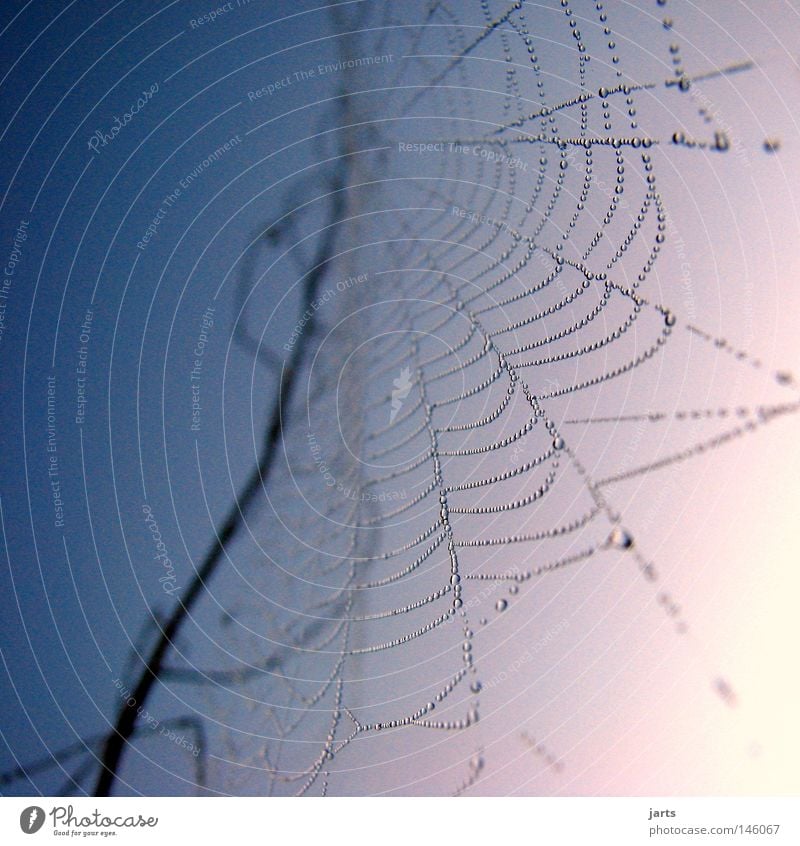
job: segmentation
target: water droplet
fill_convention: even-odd
[[[608,541],[610,545],[622,550],[630,549],[635,544],[632,535],[621,527],[616,526],[611,533]]]
[[[482,688],[482,683],[478,680],[474,680],[470,686],[470,689],[472,693],[476,694],[480,692]]]
[[[553,441],[553,448],[556,450],[562,450],[565,446],[564,439],[560,436],[556,436]]]
[[[769,153],[773,153],[777,152],[780,148],[781,144],[780,140],[776,138],[768,138],[764,140],[763,147],[765,151]]]
[[[664,318],[666,326],[671,327],[676,324],[677,320],[674,314],[670,311],[665,311]]]
[[[483,758],[479,755],[474,755],[470,760],[469,765],[471,769],[475,772],[479,772],[483,768],[484,764]]]
[[[498,612],[501,612],[506,610],[508,606],[507,600],[503,598],[497,600],[495,607]]]

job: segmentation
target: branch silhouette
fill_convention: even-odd
[[[179,630],[202,593],[207,582],[218,570],[226,546],[244,526],[249,508],[253,505],[256,495],[269,478],[282,434],[284,409],[290,405],[314,329],[315,313],[310,307],[334,257],[338,224],[344,216],[350,151],[346,150],[337,163],[330,194],[329,224],[325,227],[313,264],[304,281],[300,314],[308,309],[310,315],[303,334],[298,340],[281,372],[278,400],[269,419],[258,463],[235,500],[195,576],[180,598],[177,606],[161,629],[161,633],[148,658],[129,699],[122,704],[113,729],[106,738],[101,759],[101,768],[94,790],[96,796],[109,796],[118,776],[123,755],[135,728],[138,708],[144,705],[165,668],[165,658]],[[347,96],[340,100],[340,107],[346,111]]]

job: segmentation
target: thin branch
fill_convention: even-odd
[[[297,384],[297,375],[302,367],[314,329],[314,312],[311,306],[333,256],[338,224],[344,216],[346,200],[345,192],[349,170],[349,149],[340,160],[331,193],[330,223],[326,228],[312,268],[304,280],[301,314],[308,310],[311,315],[282,372],[278,400],[271,416],[257,466],[249,477],[241,493],[232,505],[224,522],[195,576],[180,598],[177,606],[161,630],[161,634],[148,659],[130,697],[122,706],[113,729],[107,737],[101,759],[101,770],[93,793],[98,796],[109,796],[117,777],[122,757],[135,728],[138,708],[143,706],[164,669],[164,660],[179,630],[222,560],[225,548],[244,526],[246,513],[269,478],[283,429],[282,418],[285,409],[289,407]]]

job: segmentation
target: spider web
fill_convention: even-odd
[[[691,86],[748,72],[747,61],[692,70],[658,3],[637,23],[640,43],[651,44],[652,68],[615,32],[634,11],[601,4],[481,4],[384,5],[364,31],[375,55],[392,50],[403,55],[357,103],[365,128],[355,129],[355,147],[380,147],[350,180],[352,218],[329,276],[303,377],[304,395],[285,411],[279,471],[264,490],[266,508],[247,528],[259,554],[227,550],[233,576],[215,582],[198,619],[209,644],[191,661],[193,635],[187,633],[163,681],[205,724],[206,790],[236,794],[463,793],[484,791],[570,792],[570,774],[601,754],[602,741],[588,727],[608,709],[601,678],[609,653],[588,643],[602,641],[609,607],[633,621],[630,635],[669,627],[672,638],[695,638],[691,621],[647,541],[698,457],[752,436],[799,406],[791,375],[770,372],[757,357],[704,327],[676,286],[659,276],[659,260],[669,245],[671,219],[659,183],[660,147],[708,157],[730,155],[729,135],[703,112],[696,136],[676,127],[675,112],[696,113]],[[736,705],[735,681],[719,675],[711,657],[707,682],[723,705]],[[278,318],[264,331],[286,334]]]

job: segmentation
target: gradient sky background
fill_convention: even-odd
[[[300,483],[283,469],[308,460],[307,428],[347,464],[346,444],[375,422],[361,410],[366,401],[389,392],[400,368],[373,339],[400,326],[388,300],[413,296],[423,283],[403,273],[385,238],[442,238],[454,224],[451,204],[499,217],[505,202],[479,159],[400,154],[397,143],[479,134],[507,118],[503,53],[497,33],[409,108],[409,88],[439,78],[457,44],[471,42],[486,23],[479,6],[427,18],[427,4],[344,3],[338,14],[313,2],[235,2],[215,20],[193,25],[213,8],[205,3],[6,3],[0,11],[4,267],[22,220],[27,232],[9,289],[0,348],[4,445],[0,467],[4,551],[2,573],[1,772],[105,732],[121,700],[115,681],[135,678],[133,650],[150,648],[156,619],[172,609],[141,506],[152,508],[183,589],[248,471],[275,397],[277,379],[235,335],[245,294],[247,332],[277,361],[285,360],[302,284],[328,218],[335,157],[352,151],[347,214],[325,284],[338,292],[320,313],[325,329],[310,385],[327,374],[334,394],[299,400],[282,464],[244,536],[228,549],[236,574],[221,570],[178,642],[187,667],[257,660],[274,631],[317,596],[293,566],[305,544],[342,551],[325,518],[341,507],[314,473]],[[797,534],[800,468],[793,414],[712,452],[606,490],[642,552],[660,571],[658,586],[642,580],[627,553],[613,553],[524,587],[503,615],[492,610],[499,593],[475,600],[490,621],[475,635],[483,684],[481,721],[464,733],[386,732],[350,746],[332,766],[331,793],[450,793],[469,777],[472,756],[484,760],[475,792],[564,794],[784,794],[797,792]],[[587,470],[600,479],[711,437],[726,428],[719,418],[572,430],[561,421],[590,414],[768,406],[797,399],[773,374],[798,369],[798,128],[792,107],[800,95],[798,10],[789,3],[643,2],[608,9],[617,47],[609,52],[595,3],[572,4],[590,51],[586,90],[615,84],[617,66],[632,83],[658,83],[635,97],[642,131],[660,142],[650,151],[668,218],[667,239],[644,293],[687,321],[749,353],[745,362],[685,331],[661,358],[594,396],[577,395],[551,412]],[[255,694],[167,684],[146,705],[159,722],[201,713],[209,788],[215,792],[265,792],[263,747],[280,746]],[[363,707],[405,698],[459,666],[460,639],[441,637],[354,664],[349,682]],[[126,757],[122,793],[193,793],[197,760],[176,744],[147,732]],[[552,105],[579,93],[576,43],[558,3],[524,3]],[[55,428],[65,527],[56,526],[48,475],[47,387],[55,375]],[[689,77],[750,59],[751,70],[695,82],[687,93],[663,83],[673,75],[669,45],[678,40]],[[192,431],[191,368],[207,308],[215,309],[202,361],[200,431]],[[240,139],[180,192],[144,249],[137,246],[164,200],[207,157],[231,139]],[[4,794],[66,791],[67,774],[56,768],[2,785]],[[156,83],[159,89],[113,140],[93,153],[87,143]],[[86,415],[75,423],[81,327],[90,308]],[[296,78],[321,63],[374,54],[392,57],[378,66]],[[727,153],[674,146],[672,133],[711,139],[716,127],[731,143]],[[518,38],[512,31],[522,95],[532,111],[539,95]],[[538,148],[519,144],[525,162],[514,196],[528,194],[538,172]],[[414,592],[359,597],[360,614],[418,597]],[[689,631],[679,636],[658,600],[662,590],[678,600]],[[576,489],[565,487],[537,525],[571,514]],[[325,734],[323,717],[299,728],[295,739],[315,753]],[[266,672],[257,696],[293,709],[279,680]],[[567,169],[561,226],[573,211],[583,174]],[[616,177],[609,149],[596,153],[596,176],[611,185]],[[303,669],[316,678],[334,660],[322,650]],[[726,679],[737,695],[735,708],[714,693],[715,679]],[[357,127],[341,130],[341,92],[355,92],[347,117]],[[524,737],[543,742],[564,767],[549,765]],[[628,229],[644,184],[634,165],[634,178]],[[624,104],[615,102],[613,133],[626,134]],[[558,115],[561,135],[577,132],[574,112]],[[68,769],[87,763],[82,790],[92,783],[92,758],[84,753]],[[281,519],[298,521],[300,539],[281,535]],[[369,282],[339,291],[335,284],[362,273]],[[256,637],[226,616],[264,624]],[[367,364],[351,365],[350,352],[364,342]],[[637,273],[635,256],[621,265],[629,285]],[[545,169],[548,190],[557,176],[555,153]],[[391,549],[392,532],[369,542]],[[483,474],[506,469],[483,458]],[[510,549],[502,566],[523,566]],[[602,133],[599,111],[592,111],[591,129]],[[468,235],[478,248],[490,231]],[[424,268],[426,248],[411,255]],[[494,2],[492,18],[511,6]]]

